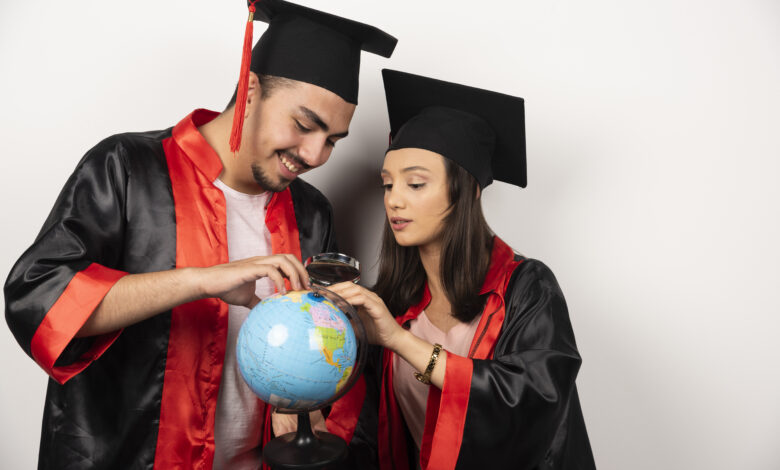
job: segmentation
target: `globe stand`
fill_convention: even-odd
[[[263,449],[263,460],[275,470],[318,470],[343,461],[347,454],[347,445],[342,439],[330,433],[318,431],[316,434],[312,431],[309,412],[299,412],[297,431],[282,435],[268,442]]]

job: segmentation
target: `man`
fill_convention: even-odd
[[[198,109],[169,130],[112,136],[90,150],[67,182],[37,239],[12,269],[5,286],[7,322],[22,348],[51,376],[45,406],[38,468],[258,468],[261,445],[271,437],[271,411],[248,392],[235,369],[235,338],[241,322],[258,298],[278,290],[306,288],[308,280],[300,259],[334,248],[330,205],[320,193],[297,176],[326,162],[336,142],[346,136],[357,100],[360,49],[390,57],[396,40],[375,28],[282,1],[263,0],[254,16],[270,25],[251,53],[251,72],[245,64],[235,100],[222,114]]]

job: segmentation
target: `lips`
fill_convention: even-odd
[[[393,217],[389,219],[392,229],[398,231],[396,230],[401,230],[407,226],[413,221],[411,220],[398,217]]]

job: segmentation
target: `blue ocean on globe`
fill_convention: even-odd
[[[346,385],[354,368],[357,354],[357,343],[353,329],[346,315],[326,298],[307,291],[293,291],[283,295],[278,294],[265,299],[253,308],[240,330],[237,342],[237,359],[240,371],[249,387],[265,402],[277,407],[299,410],[305,410],[317,407],[327,402]]]

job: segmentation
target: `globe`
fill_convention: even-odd
[[[354,324],[359,321],[352,308],[341,299],[341,309],[336,304],[340,298],[329,291],[324,291],[328,296],[307,291],[292,291],[283,295],[279,294],[266,298],[254,307],[240,329],[237,342],[237,360],[240,372],[251,390],[264,401],[278,408],[300,411],[310,411],[327,405],[345,393],[358,373],[360,342],[354,331],[362,332],[362,325]]]

